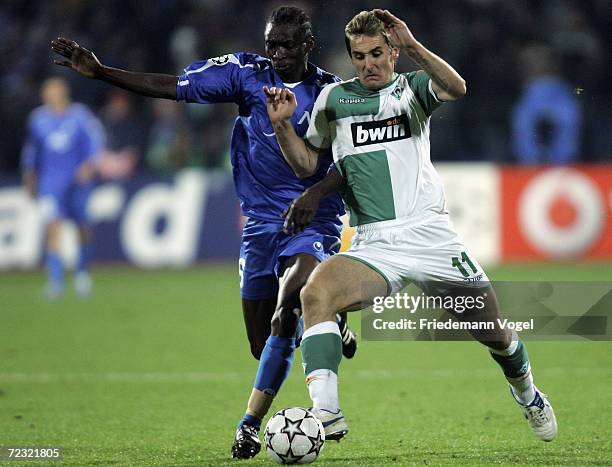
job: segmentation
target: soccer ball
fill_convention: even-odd
[[[265,428],[264,435],[264,440],[269,457],[279,464],[304,464],[312,462],[317,458],[323,447],[325,439],[324,429],[320,421],[307,409],[296,407],[281,410],[271,417]]]

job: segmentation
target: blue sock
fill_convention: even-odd
[[[76,267],[76,273],[83,272],[87,272],[89,264],[92,254],[93,250],[91,241],[80,245],[79,255]]]
[[[254,385],[254,388],[267,394],[273,396],[277,394],[288,375],[292,365],[295,346],[295,338],[286,338],[275,336],[270,336],[267,340],[261,355],[259,366]],[[249,414],[245,414],[239,425],[248,424],[258,428],[261,424],[261,419]]]
[[[64,266],[62,261],[60,257],[57,253],[51,252],[47,252],[46,264],[49,280],[52,286],[62,288],[64,283]]]
[[[257,389],[269,395],[275,396],[288,375],[291,368],[295,346],[295,339],[275,336],[269,336],[260,358],[259,366],[254,386]]]
[[[258,430],[259,430],[261,426],[262,420],[253,415],[245,414],[240,422],[238,426],[239,428],[246,424],[254,427]]]

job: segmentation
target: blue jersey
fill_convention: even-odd
[[[84,162],[93,158],[102,148],[104,140],[104,132],[98,119],[82,104],[70,104],[61,115],[44,106],[39,107],[32,112],[29,118],[26,142],[23,149],[22,158],[22,167],[27,170],[32,170],[36,172],[38,179],[38,191],[43,194],[63,191],[69,186],[74,183],[77,170]]]
[[[247,217],[270,222],[282,222],[281,215],[288,205],[306,189],[323,178],[332,162],[331,152],[322,156],[320,167],[315,175],[306,179],[299,179],[287,163],[276,140],[266,109],[266,100],[262,87],[289,87],[296,95],[298,106],[292,117],[292,123],[298,136],[304,136],[307,129],[313,105],[322,88],[326,85],[338,81],[338,78],[310,64],[311,74],[300,83],[286,85],[275,71],[269,59],[253,54],[242,52],[196,62],[187,67],[184,74],[180,76],[177,85],[177,99],[189,102],[202,103],[232,102],[238,105],[239,113],[234,125],[230,149],[235,184],[243,212]],[[337,222],[344,209],[340,195],[336,194],[323,200],[313,222]]]

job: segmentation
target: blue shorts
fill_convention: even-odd
[[[315,224],[308,227],[302,232],[294,236],[285,234],[282,230],[283,224],[275,223],[253,219],[249,219],[244,226],[240,253],[239,266],[241,298],[255,300],[272,298],[278,294],[278,276],[282,269],[284,260],[300,253],[310,254],[320,261],[324,260],[339,251],[341,244],[340,237],[341,225],[332,222]]]
[[[61,219],[71,219],[78,224],[88,224],[87,207],[87,203],[93,187],[91,184],[83,185],[72,184],[68,186],[58,187],[41,187],[39,196],[42,206],[44,220],[48,222]]]

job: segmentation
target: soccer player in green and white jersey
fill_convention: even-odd
[[[327,85],[316,101],[305,140],[297,137],[289,120],[296,106],[295,96],[287,89],[265,88],[268,112],[285,158],[299,176],[309,176],[317,169],[319,149],[332,147],[335,164],[324,179],[295,200],[287,214],[286,230],[296,232],[304,228],[312,218],[322,198],[341,189],[357,232],[348,251],[324,261],[314,271],[301,293],[305,330],[301,346],[307,382],[315,413],[324,424],[327,438],[338,439],[347,434],[348,428],[338,402],[338,366],[341,356],[341,340],[335,320],[337,311],[359,308],[412,282],[424,287],[428,293],[468,296],[475,292],[486,297],[484,319],[494,322],[499,316],[495,294],[482,268],[468,252],[452,225],[445,207],[443,186],[430,160],[429,124],[431,113],[443,103],[461,98],[466,94],[466,83],[451,66],[416,40],[405,23],[387,11],[377,10],[357,14],[345,28],[346,45],[358,77],[348,81]],[[557,424],[553,410],[545,395],[535,387],[525,346],[515,333],[498,327],[492,332],[470,331],[474,338],[486,345],[506,376],[512,393],[537,437],[550,442],[557,434]],[[424,70],[399,75],[393,71],[401,50]]]

